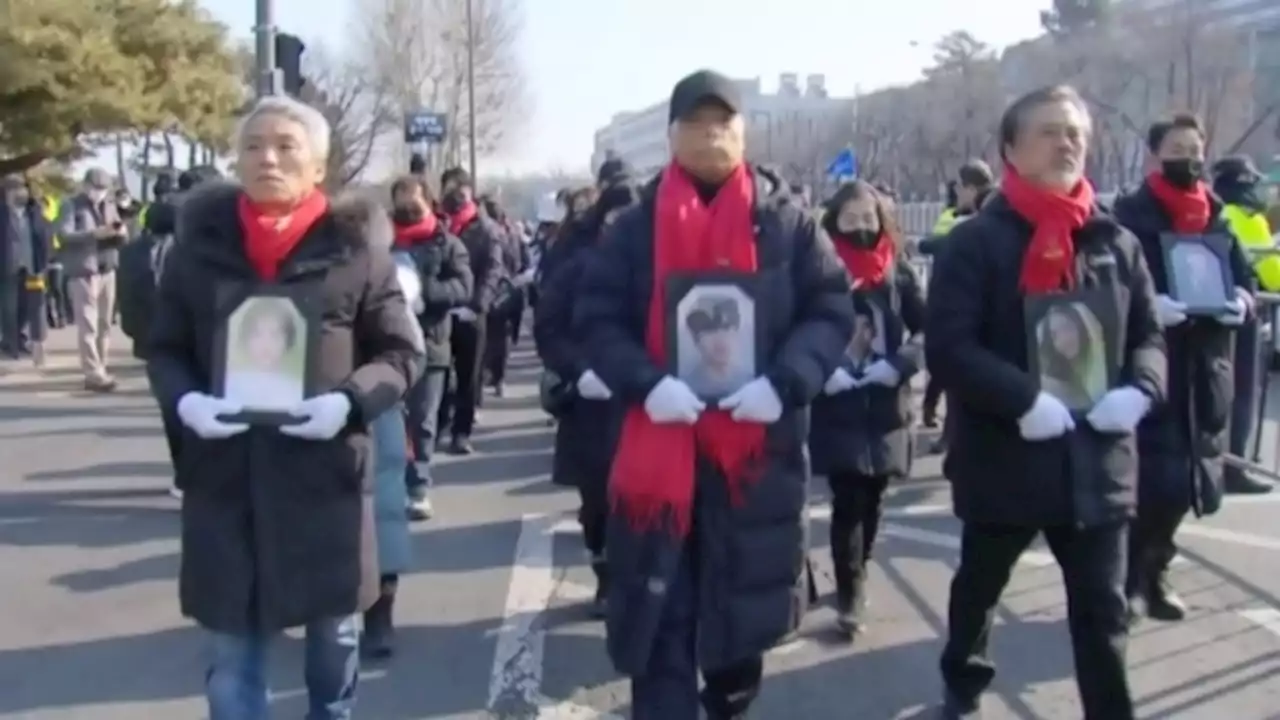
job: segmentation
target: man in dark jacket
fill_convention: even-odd
[[[456,454],[469,454],[474,451],[470,439],[474,426],[476,409],[480,401],[486,334],[487,317],[495,302],[504,274],[502,248],[498,229],[484,216],[473,196],[472,178],[462,168],[451,168],[441,176],[442,206],[448,232],[461,240],[467,251],[474,283],[469,303],[450,312],[454,319],[451,335],[453,371],[453,387],[442,413],[452,421],[448,423],[440,422],[440,428],[450,427],[452,439],[448,450]]]
[[[837,367],[853,332],[853,310],[846,273],[830,242],[790,199],[783,181],[744,163],[744,124],[735,83],[718,73],[700,70],[678,82],[671,96],[669,119],[674,160],[642,193],[641,204],[620,216],[585,265],[575,307],[574,329],[590,367],[626,411],[609,481],[614,513],[606,543],[611,580],[608,601],[608,650],[617,669],[632,677],[632,716],[638,720],[692,720],[699,717],[699,703],[714,720],[741,717],[757,693],[762,675],[762,654],[796,627],[809,599],[806,574],[807,406]],[[708,291],[723,292],[740,292],[739,314],[750,314],[756,334],[739,352],[753,354],[754,378],[723,398],[698,397],[679,373],[679,353],[689,351],[687,339],[675,341],[694,300]],[[706,683],[699,699],[697,676],[701,668]]]
[[[1136,504],[1137,464],[1134,432],[1148,409],[1165,401],[1166,361],[1151,275],[1134,235],[1098,210],[1084,171],[1090,120],[1085,104],[1071,87],[1058,86],[1034,91],[1013,102],[1002,119],[999,140],[1006,165],[1000,192],[976,216],[951,230],[951,247],[938,258],[928,296],[926,347],[928,368],[946,387],[955,423],[943,471],[951,482],[955,514],[964,523],[960,563],[951,585],[948,641],[940,663],[946,688],[943,718],[972,717],[995,673],[987,651],[994,611],[1016,561],[1038,534],[1045,536],[1061,568],[1070,606],[1069,621],[1084,717],[1088,720],[1133,720],[1134,710],[1125,668],[1127,526]],[[1026,320],[1036,303],[1070,303],[1057,308],[1077,308],[1086,295],[1102,315],[1115,314],[1114,332],[1099,339],[1101,363],[1116,380],[1097,389],[1091,405],[1071,411],[1064,400],[1045,391],[1046,377],[1033,369],[1029,339],[1038,338],[1042,324],[1029,333]]]
[[[528,268],[528,252],[522,237],[510,225],[505,211],[492,196],[483,196],[480,202],[483,214],[493,223],[502,251],[505,298],[502,306],[493,308],[488,317],[485,335],[486,339],[485,375],[496,396],[503,397],[505,390],[505,377],[511,346],[525,312],[524,289],[525,272]]]
[[[30,343],[43,341],[45,328],[44,287],[45,272],[52,250],[52,226],[44,217],[39,206],[33,199],[25,181],[20,176],[11,176],[4,179],[0,192],[0,354],[14,359],[32,350]]]
[[[416,466],[409,475],[409,513],[412,520],[426,520],[433,514],[428,492],[433,484],[431,462],[438,432],[438,413],[445,394],[447,376],[451,360],[450,332],[453,322],[450,313],[470,302],[473,292],[473,276],[466,248],[459,239],[449,234],[432,210],[433,201],[430,189],[422,176],[411,175],[398,179],[392,186],[392,218],[395,234],[394,249],[411,257],[422,279],[422,306],[414,309],[424,335],[426,350],[426,372],[408,396],[408,421],[415,448]]]
[[[1186,607],[1170,588],[1166,573],[1177,551],[1173,536],[1188,510],[1203,514],[1217,512],[1223,496],[1223,456],[1233,391],[1232,352],[1234,329],[1246,321],[1253,307],[1251,291],[1242,287],[1234,292],[1232,311],[1218,317],[1187,317],[1187,305],[1172,297],[1161,243],[1163,235],[1216,235],[1229,242],[1233,275],[1241,285],[1252,285],[1252,273],[1242,249],[1220,218],[1221,207],[1203,182],[1205,135],[1199,120],[1188,114],[1152,124],[1147,136],[1154,169],[1140,188],[1115,202],[1114,217],[1138,237],[1155,283],[1158,312],[1168,349],[1168,398],[1145,418],[1138,429],[1139,467],[1139,500],[1137,520],[1131,527],[1127,590],[1131,617],[1176,621],[1185,617]]]
[[[164,267],[152,324],[147,370],[159,403],[174,408],[186,429],[176,477],[184,492],[181,517],[182,555],[179,588],[182,613],[195,620],[208,635],[209,665],[203,676],[211,720],[264,720],[269,716],[266,655],[273,638],[287,628],[306,626],[307,716],[316,720],[351,720],[358,682],[360,616],[381,593],[373,512],[373,456],[369,424],[397,405],[420,374],[422,355],[390,253],[391,229],[381,205],[359,197],[329,200],[318,190],[326,167],[329,127],[319,112],[287,97],[264,98],[244,117],[235,144],[243,186],[212,182],[189,194],[180,208],[177,243]],[[263,409],[262,394],[232,379],[260,378],[258,386],[272,388],[268,373],[242,369],[246,358],[279,367],[292,346],[299,347],[306,380],[267,415],[245,414],[246,408]],[[229,338],[237,346],[218,347]]]

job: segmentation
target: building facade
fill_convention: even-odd
[[[781,74],[776,93],[763,92],[761,78],[736,80],[743,103],[742,114],[746,123],[748,153],[752,160],[777,166],[792,183],[807,184],[819,179],[827,164],[847,139],[852,126],[855,101],[851,98],[834,98],[829,96],[823,75],[808,75],[802,87],[797,73]],[[668,102],[664,100],[639,110],[620,113],[595,133],[591,167],[597,170],[609,152],[630,163],[640,177],[649,177],[668,162]]]

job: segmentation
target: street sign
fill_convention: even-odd
[[[421,143],[442,143],[447,134],[446,119],[443,114],[425,111],[407,112],[405,117],[404,134],[405,142],[410,144]]]

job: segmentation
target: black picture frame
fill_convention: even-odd
[[[763,372],[766,358],[764,317],[758,300],[759,292],[758,276],[754,273],[725,272],[677,273],[667,277],[665,289],[667,372],[685,382],[704,402],[715,403],[729,395]],[[734,343],[751,347],[730,347],[730,364],[723,372],[713,373],[707,370],[707,353],[715,352],[717,345],[712,345],[704,352],[698,340],[723,329],[725,334],[715,334],[716,339],[703,342]]]
[[[845,357],[849,364],[859,373],[876,360],[892,358],[898,351],[901,343],[901,337],[890,337],[888,319],[893,316],[893,310],[887,298],[882,293],[872,292],[855,292],[853,298],[855,317],[855,328],[849,344],[846,348]]]
[[[1123,335],[1117,298],[1105,289],[1087,289],[1027,297],[1025,310],[1028,368],[1041,390],[1061,400],[1073,414],[1084,415],[1111,389],[1117,385],[1123,357]],[[1075,328],[1075,342],[1068,341],[1070,328]]]
[[[1195,235],[1164,233],[1160,239],[1170,298],[1187,304],[1186,315],[1216,317],[1229,312],[1229,304],[1236,299],[1235,292],[1236,283],[1230,261],[1231,238],[1220,234]],[[1190,262],[1191,256],[1218,263],[1216,269],[1194,270]],[[1192,277],[1202,278],[1193,282]]]
[[[214,335],[213,394],[219,397],[232,397],[245,405],[245,411],[222,417],[223,421],[272,426],[295,424],[305,421],[287,411],[291,404],[316,395],[318,382],[318,356],[321,314],[315,298],[303,288],[278,285],[237,286],[227,285],[218,288],[216,304],[218,325]],[[232,349],[249,341],[241,323],[250,322],[252,316],[268,319],[283,317],[285,313],[291,313],[291,325],[280,325],[286,336],[280,371],[266,370],[241,372],[238,368],[253,353],[244,348]]]

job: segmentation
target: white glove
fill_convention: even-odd
[[[857,382],[850,373],[843,368],[837,368],[826,382],[823,391],[825,395],[835,395],[857,387]]]
[[[416,316],[421,315],[425,310],[425,303],[422,297],[419,296],[414,299],[411,304],[411,311]]]
[[[1127,434],[1132,433],[1150,409],[1152,401],[1146,394],[1131,386],[1124,386],[1108,391],[1089,412],[1085,419],[1097,430],[1106,433]]]
[[[243,406],[235,401],[214,397],[200,392],[188,392],[179,399],[176,410],[178,416],[184,425],[191,429],[201,439],[225,439],[247,431],[250,426],[245,423],[227,423],[218,418],[222,415],[233,415],[243,411]]]
[[[1057,398],[1045,392],[1039,392],[1031,408],[1017,421],[1022,438],[1031,441],[1040,441],[1059,437],[1075,429],[1075,423],[1068,408]]]
[[[644,402],[644,409],[653,422],[659,424],[695,424],[700,414],[707,407],[685,382],[667,375],[651,390]]]
[[[534,281],[536,274],[536,265],[535,268],[531,268],[523,272],[516,277],[513,284],[519,287],[525,286],[530,284]]]
[[[467,323],[471,323],[477,320],[477,313],[468,307],[458,307],[450,310],[450,314],[460,321]]]
[[[301,423],[280,425],[280,433],[304,439],[322,441],[333,439],[348,423],[352,407],[350,400],[344,392],[330,392],[305,400],[290,411],[291,415],[305,420]]]
[[[1159,324],[1163,328],[1179,325],[1187,320],[1186,310],[1187,304],[1176,300],[1165,294],[1158,294],[1156,298],[1156,308]]]
[[[860,388],[869,385],[879,385],[890,388],[897,387],[901,381],[901,373],[886,360],[881,359],[874,362],[864,370],[862,376],[856,380],[856,387]]]
[[[583,398],[593,400],[608,400],[612,398],[612,392],[599,377],[592,370],[588,369],[577,380],[576,387],[578,394]]]
[[[1254,300],[1251,294],[1243,288],[1236,287],[1236,298],[1228,303],[1227,312],[1217,318],[1220,323],[1227,326],[1241,326],[1254,310]]]
[[[729,410],[733,420],[768,424],[776,422],[782,415],[782,402],[777,392],[767,378],[761,376],[750,381],[734,393],[722,399],[718,404],[719,409]]]

